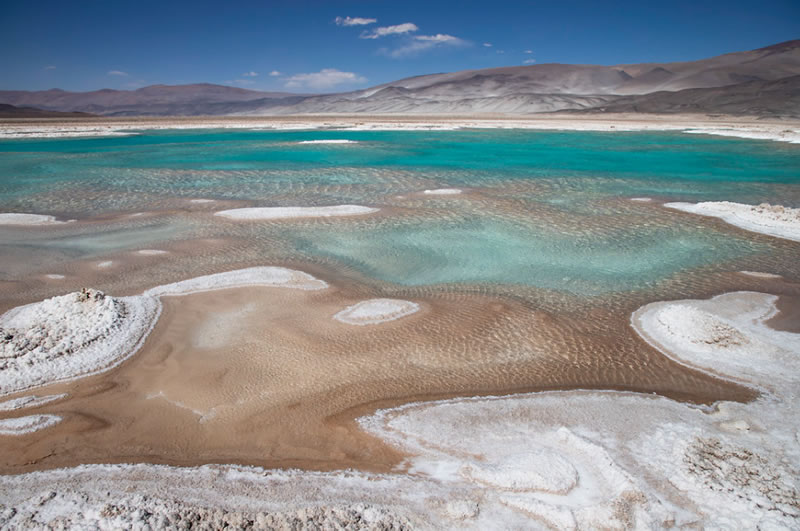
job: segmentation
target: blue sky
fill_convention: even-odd
[[[262,90],[302,92],[326,92],[351,90],[414,75],[457,70],[551,62],[601,64],[689,60],[760,47],[800,37],[800,0],[725,1],[679,0],[661,2],[565,0],[552,2],[516,0],[443,2],[411,0],[397,1],[213,1],[87,0],[5,0],[0,18],[0,89],[38,90],[59,87],[67,90],[128,89],[152,84],[217,83]]]

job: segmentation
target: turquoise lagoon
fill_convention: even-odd
[[[185,277],[246,263],[316,263],[396,287],[458,285],[509,290],[532,288],[580,296],[597,296],[650,290],[681,277],[755,268],[800,278],[800,250],[797,245],[663,208],[662,201],[728,200],[754,204],[764,202],[800,207],[800,145],[675,133],[608,133],[501,130],[423,131],[296,131],[168,130],[105,138],[8,140],[0,142],[0,211],[42,213],[98,223],[77,223],[56,230],[0,228],[0,257],[33,256],[26,271],[5,267],[4,281],[15,282],[28,273],[53,272],[59,265],[137,249],[200,239],[227,240],[223,249],[173,257],[171,265],[154,265],[150,275]],[[362,204],[382,208],[380,215],[345,219],[234,223],[213,216],[214,205],[189,203],[193,198],[213,198],[226,206],[295,206]],[[447,187],[464,188],[460,196],[423,196],[422,190]],[[301,140],[348,139],[352,144],[303,144]],[[162,212],[156,216],[127,216],[139,212]],[[650,203],[630,201],[635,197],[653,197]]]

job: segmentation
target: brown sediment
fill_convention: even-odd
[[[781,295],[775,303],[778,313],[772,318],[765,322],[766,325],[775,330],[796,333],[800,333],[800,295]]]
[[[0,438],[0,473],[15,473],[87,463],[147,462],[189,466],[210,463],[238,463],[272,468],[337,469],[351,468],[388,473],[402,463],[403,453],[359,429],[355,419],[380,407],[390,407],[413,401],[558,389],[591,388],[653,392],[678,399],[704,403],[720,400],[749,400],[754,392],[674,363],[641,340],[629,327],[627,315],[597,307],[578,316],[532,310],[529,305],[504,298],[450,293],[413,297],[422,310],[405,318],[373,326],[353,327],[333,320],[334,313],[364,298],[366,288],[341,281],[320,292],[257,287],[220,290],[163,299],[164,312],[141,351],[119,367],[104,374],[36,390],[37,394],[69,393],[68,399],[6,416],[19,416],[33,411],[63,416],[62,423],[32,435]]]

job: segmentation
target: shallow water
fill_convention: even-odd
[[[322,262],[384,282],[412,286],[458,283],[483,286],[520,285],[586,296],[650,289],[677,274],[759,266],[767,256],[778,273],[796,272],[797,253],[780,242],[665,210],[658,203],[631,203],[628,198],[645,196],[666,200],[732,200],[751,203],[767,201],[800,207],[800,152],[795,145],[674,133],[612,133],[497,130],[430,132],[424,131],[145,131],[135,136],[102,138],[5,140],[0,143],[0,211],[27,211],[81,219],[102,217],[99,223],[48,230],[0,228],[0,259],[36,254],[35,270],[62,263],[65,256],[77,260],[172,242],[202,238],[236,239],[235,250],[180,258],[187,277],[221,263],[286,260]],[[372,218],[243,224],[227,223],[209,214],[223,203],[190,203],[191,198],[214,198],[230,206],[301,206],[352,203],[381,207],[385,213]],[[460,196],[422,196],[421,190],[447,187],[464,188]],[[355,140],[349,144],[302,144],[298,142],[319,139]],[[158,219],[117,216],[152,211],[164,213]],[[23,273],[12,266],[3,280],[15,281]]]

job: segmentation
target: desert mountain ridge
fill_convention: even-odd
[[[749,51],[736,52],[696,61],[612,65],[574,65],[553,63],[483,69],[415,76],[351,92],[315,95],[260,91],[204,83],[188,85],[155,85],[129,91],[106,89],[89,92],[69,92],[58,89],[43,91],[0,91],[0,103],[63,112],[83,112],[109,116],[279,115],[323,113],[408,113],[412,114],[487,113],[529,114],[559,111],[620,112],[703,112],[800,117],[800,40],[793,40]]]

